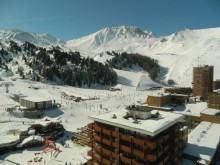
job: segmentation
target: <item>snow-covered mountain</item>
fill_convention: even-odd
[[[215,28],[196,30],[190,30],[186,29],[172,34],[168,36],[160,37],[157,36],[151,32],[146,32],[134,27],[125,27],[123,26],[121,27],[106,28],[99,31],[88,36],[73,40],[67,42],[67,46],[81,51],[93,52],[93,54],[97,54],[101,52],[108,51],[112,51],[134,53],[138,53],[149,56],[158,60],[160,65],[162,66],[160,78],[164,80],[173,79],[177,85],[186,86],[191,86],[192,78],[192,67],[200,65],[214,65],[214,79],[220,79],[220,72],[219,74],[220,66],[219,64],[220,60],[220,49],[219,45],[220,41],[220,28]]]
[[[130,26],[131,27],[123,26],[118,26],[120,27],[105,28],[99,31],[88,36],[82,38],[69,41],[67,41],[67,45],[70,47],[74,48],[75,47],[81,49],[92,49],[97,48],[103,45],[114,42],[125,42],[131,39],[134,40],[143,41],[141,40],[152,38],[156,38],[156,36],[153,32],[147,31],[145,31],[145,32],[140,29],[139,28]]]
[[[158,36],[149,31],[143,31],[136,27],[119,26],[119,27],[106,28],[87,36],[69,41],[65,42],[50,35],[46,34],[38,34],[20,31],[18,30],[0,30],[0,48],[7,48],[8,41],[12,40],[19,43],[23,43],[27,41],[37,46],[46,47],[50,50],[51,45],[59,45],[61,49],[68,52],[70,49],[79,51],[81,55],[85,57],[89,56],[102,63],[114,57],[108,53],[104,53],[107,51],[111,52],[113,51],[118,52],[137,53],[148,56],[157,60],[161,66],[160,75],[158,79],[164,82],[170,79],[174,80],[175,84],[181,86],[191,86],[192,78],[192,70],[194,66],[203,65],[214,65],[214,79],[220,79],[220,72],[219,74],[220,66],[219,64],[220,60],[220,49],[219,45],[220,41],[220,28],[215,28],[195,30],[184,29],[184,30],[174,33],[168,36]]]
[[[37,46],[41,46],[43,47],[53,45],[65,45],[65,42],[49,34],[38,34],[27,32],[22,31],[18,30],[0,30],[0,41],[3,40],[3,41],[10,40],[20,43],[28,42],[33,44]]]

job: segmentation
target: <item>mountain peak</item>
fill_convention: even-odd
[[[7,40],[12,40],[20,43],[29,42],[36,45],[41,46],[45,46],[61,44],[62,45],[66,43],[62,41],[61,40],[54,37],[48,34],[38,34],[30,32],[25,32],[20,30],[12,29],[7,29],[5,30],[0,30],[0,39]]]
[[[149,38],[156,37],[153,33],[149,31],[147,32],[142,31],[142,30],[137,27],[131,26],[119,26],[115,27],[107,28],[102,29],[99,31],[95,33],[95,36],[96,42],[97,40],[99,44],[110,41],[110,40],[117,39],[137,38]]]
[[[151,38],[156,38],[156,34],[155,36],[154,33],[149,31],[143,31],[137,27],[131,26],[118,26],[116,27],[110,27],[104,28],[88,36],[83,37],[78,39],[70,40],[72,41],[67,41],[67,45],[70,47],[81,46],[86,45],[90,45],[90,48],[94,48],[106,43],[113,41],[134,40],[134,39],[139,40]]]

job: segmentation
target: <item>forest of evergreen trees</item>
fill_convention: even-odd
[[[81,87],[81,86],[85,85],[90,87],[92,84],[109,85],[115,85],[117,81],[117,76],[116,72],[107,65],[93,60],[92,58],[86,57],[88,58],[81,57],[79,52],[64,52],[58,47],[53,47],[48,50],[44,48],[36,46],[30,43],[26,42],[19,47],[14,41],[10,41],[10,45],[8,50],[2,50],[0,53],[1,58],[0,63],[7,62],[3,56],[9,52],[16,54],[16,53],[22,52],[22,57],[25,62],[29,67],[34,69],[27,74],[34,75],[33,80],[39,81],[43,77],[48,79],[54,81],[64,84]],[[21,68],[19,71],[21,76],[25,77],[25,74]]]
[[[111,60],[108,60],[108,62],[109,66],[113,68],[120,69],[120,70],[124,68],[131,68],[137,65],[142,68],[149,73],[150,76],[152,80],[155,80],[159,71],[159,66],[158,61],[149,57],[145,56],[135,53],[131,53],[129,54],[125,52],[121,53],[117,53],[113,52],[112,53],[108,52],[106,53],[110,54],[114,56]]]

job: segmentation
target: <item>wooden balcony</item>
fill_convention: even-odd
[[[120,156],[119,155],[119,154],[112,152],[112,156],[113,158],[118,160]]]
[[[119,143],[117,142],[112,142],[112,146],[117,149],[119,149]]]
[[[119,133],[114,131],[112,131],[112,136],[116,138],[119,138]]]
[[[157,145],[156,142],[152,142],[139,138],[133,138],[133,143],[143,146],[145,146],[146,144],[147,148],[151,149],[155,149]]]
[[[127,153],[131,153],[131,147],[125,146],[126,145],[121,145],[120,148],[121,150],[127,152]]]
[[[120,139],[125,140],[123,141],[131,142],[132,136],[123,134],[120,134]]]
[[[101,137],[97,135],[96,135],[93,137],[95,141],[100,142],[101,142]]]
[[[155,149],[157,145],[156,143],[148,141],[145,141],[146,146],[150,149]]]
[[[101,127],[96,124],[95,125],[94,123],[93,128],[95,131],[96,132],[101,132]]]
[[[156,161],[157,157],[156,155],[151,154],[147,154],[146,159],[152,162]]]
[[[132,160],[131,159],[126,157],[122,155],[120,155],[120,160],[125,163],[129,165],[133,164],[132,163]]]
[[[99,161],[97,162],[101,162],[101,159],[100,155],[96,154],[97,153],[93,153],[93,159]]]
[[[145,140],[143,139],[137,138],[133,138],[133,142],[138,145],[144,146],[145,142],[144,144]]]
[[[102,143],[106,144],[107,145],[111,145],[111,140],[107,139],[102,139]]]
[[[138,162],[134,160],[133,163],[135,165],[145,165],[145,164]]]
[[[95,152],[99,152],[100,154],[101,150],[101,147],[97,145],[93,145],[93,148],[97,151]]]
[[[103,148],[102,149],[102,153],[106,155],[107,156],[111,156],[111,151],[107,149]]]
[[[102,128],[102,133],[106,135],[110,135],[109,136],[111,135],[111,130],[106,129]]]
[[[133,149],[133,154],[139,156],[140,157],[144,157],[144,152],[136,149]]]
[[[110,160],[102,158],[102,163],[105,165],[111,165],[111,164]]]

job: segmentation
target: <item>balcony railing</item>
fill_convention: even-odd
[[[144,163],[140,163],[140,162],[134,160],[133,163],[135,165],[146,165]]]
[[[94,138],[95,141],[100,142],[101,142],[101,137],[97,135],[95,135]]]
[[[119,133],[117,132],[112,131],[112,136],[116,138],[120,137],[119,136]]]
[[[131,159],[126,157],[122,155],[120,155],[120,160],[125,163],[129,165],[133,164],[132,163],[132,160]]]
[[[127,153],[131,153],[131,147],[125,146],[126,145],[121,145],[120,148],[121,150],[127,152]]]
[[[146,155],[146,159],[152,162],[156,161],[157,157],[156,155],[148,154]]]
[[[113,131],[106,129],[102,128],[102,133],[107,135],[111,135],[111,132]]]
[[[112,146],[117,149],[119,149],[119,143],[115,142],[112,142]]]
[[[102,138],[102,143],[106,144],[107,145],[111,145],[111,140]]]
[[[133,154],[134,154],[140,157],[144,157],[144,152],[136,149],[133,149]]]
[[[123,141],[131,142],[132,136],[123,134],[120,134],[120,139],[125,140]]]
[[[96,132],[101,132],[101,127],[96,124],[95,125],[94,123],[93,128]]]

